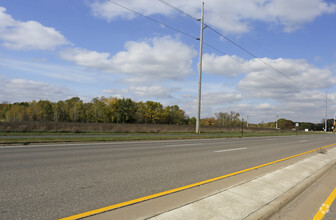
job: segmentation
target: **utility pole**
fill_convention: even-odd
[[[276,117],[276,129],[278,129],[278,114]]]
[[[241,137],[243,137],[244,129],[244,118],[242,118],[241,129]]]
[[[197,110],[196,127],[196,133],[199,134],[200,132],[200,123],[201,105],[201,89],[202,71],[202,59],[203,43],[203,39],[204,21],[204,2],[202,2],[201,21],[200,19],[201,23],[200,41],[199,61],[199,72],[198,91],[198,106]]]
[[[247,114],[247,120],[246,118],[247,125],[247,129],[248,127],[248,116]]]
[[[333,129],[333,133],[335,133],[336,126],[335,122],[336,120],[335,116],[336,118],[336,113],[335,111],[334,116]]]
[[[325,132],[327,132],[327,91],[326,93],[326,110],[325,123]]]

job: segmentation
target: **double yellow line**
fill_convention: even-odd
[[[334,146],[336,143],[329,145],[312,150],[292,156],[288,157],[268,163],[257,166],[228,174],[218,177],[203,181],[188,185],[170,190],[158,193],[143,197],[128,201],[113,205],[98,209],[83,213],[64,218],[58,220],[75,220],[87,217],[98,214],[116,209],[127,206],[146,201],[152,199],[167,195],[188,189],[209,183],[226,178],[232,176],[243,173],[263,167],[271,165],[280,162],[316,151],[322,149]]]

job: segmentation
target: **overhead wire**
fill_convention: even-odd
[[[145,15],[141,13],[123,5],[112,0],[107,0],[107,1],[127,10],[132,12],[149,20],[163,26],[173,30],[186,36],[195,40],[199,40],[199,38],[193,36],[172,26],[166,24],[151,17]],[[247,53],[256,58],[260,61],[274,70],[278,72],[279,70],[276,69],[264,62],[259,58],[241,46],[217,31],[210,26],[206,24],[206,28],[207,27],[227,40],[231,43],[243,50]],[[197,21],[201,20],[192,16],[178,8],[168,3],[163,0],[157,0],[164,4],[193,19]],[[256,70],[254,68],[248,67],[250,69],[271,79],[280,83],[289,88],[298,90],[294,88],[287,85],[282,82],[271,77],[266,74]],[[205,45],[212,49],[225,55],[227,55],[227,54],[217,48],[206,42],[203,42]],[[246,65],[245,63],[239,60],[232,57],[233,56],[227,56],[231,59],[244,65]],[[294,80],[290,78],[289,76],[289,79]]]
[[[111,0],[107,0],[107,1],[127,10],[132,12],[149,20],[163,26],[173,30],[191,38],[195,40],[197,40],[199,39],[195,37],[190,34],[189,34],[174,27],[161,22],[151,17],[145,15],[139,12],[127,7],[116,2]]]
[[[178,8],[163,0],[156,0],[168,6],[169,7],[170,7],[181,13],[190,18],[197,21],[201,20],[189,14]]]
[[[206,43],[208,42],[203,42],[203,44],[216,51],[224,55],[226,55],[231,59],[245,66],[252,71],[265,76],[272,80],[277,82],[281,84],[290,89],[297,91],[300,91],[297,88],[293,87],[290,86],[270,76],[251,67],[245,65],[247,65],[247,64],[243,62],[238,59],[236,59],[233,57],[227,54],[221,50],[215,47],[210,44]]]
[[[222,34],[218,31],[209,25],[205,23],[206,27],[213,31],[215,33],[222,37],[228,41],[232,44],[239,48],[262,63],[270,68],[275,71],[292,81],[296,83],[295,85],[299,86],[300,83],[295,80],[289,76],[285,73],[281,71],[264,61],[253,53],[246,49],[242,46],[232,40],[226,36]],[[172,8],[185,15],[194,19],[198,21],[200,21],[200,19],[196,19],[196,18],[192,16],[180,9],[168,3],[163,0],[157,0]]]
[[[245,37],[255,44],[258,48],[259,47],[267,53],[272,56],[275,57],[275,55],[269,51],[269,50],[264,47],[259,43],[250,37],[248,36],[243,36]],[[219,17],[217,18],[219,18],[226,22],[229,22],[228,19],[227,19],[217,12],[213,8],[208,5],[205,6],[210,9],[212,13],[213,13]],[[236,29],[236,30],[240,31],[237,29]]]
[[[271,65],[264,61],[260,58],[258,57],[253,53],[241,46],[237,43],[232,40],[219,32],[213,28],[209,25],[207,25],[208,28],[228,41],[233,44],[237,47],[244,51],[248,54],[255,58],[259,61],[261,62],[273,70],[279,73],[289,79],[297,83],[296,80],[293,79],[285,73],[277,69]]]

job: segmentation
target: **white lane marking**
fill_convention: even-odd
[[[231,151],[244,150],[248,148],[245,147],[243,148],[227,149],[225,150],[214,151],[215,153],[226,152]]]
[[[301,143],[302,142],[307,142],[309,140],[300,140],[299,142]]]

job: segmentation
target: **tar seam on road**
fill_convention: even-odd
[[[188,185],[173,189],[158,193],[143,197],[128,201],[109,206],[94,210],[79,214],[59,219],[60,220],[75,220],[87,217],[120,208],[131,205],[149,200],[167,195],[185,190],[195,187],[213,182],[219,180],[232,176],[243,173],[263,167],[270,165],[290,159],[316,151],[320,149],[322,149],[334,146],[336,143],[334,143],[329,145],[312,150],[295,155],[278,160],[257,166],[246,169],[214,178],[203,181]]]
[[[315,215],[313,219],[314,220],[322,220],[327,212],[329,211],[329,209],[331,206],[336,197],[336,186],[335,188],[324,203],[322,205],[318,211]]]

